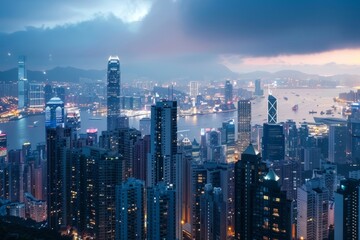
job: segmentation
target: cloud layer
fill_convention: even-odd
[[[108,55],[119,54],[121,58],[128,62],[143,61],[177,59],[189,58],[214,60],[219,56],[226,54],[236,55],[242,57],[251,57],[317,53],[331,50],[360,47],[360,2],[353,0],[346,1],[338,0],[305,0],[299,1],[277,0],[229,0],[225,1],[213,0],[202,1],[198,0],[111,0],[97,1],[93,0],[35,1],[20,0],[15,2],[0,3],[0,69],[14,67],[16,56],[24,54],[28,56],[30,68],[44,69],[56,66],[74,66],[86,68],[103,68]]]

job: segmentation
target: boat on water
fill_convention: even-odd
[[[297,104],[293,106],[292,109],[293,111],[297,111],[298,109],[298,104]]]

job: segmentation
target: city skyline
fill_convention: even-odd
[[[249,0],[207,1],[181,0],[122,0],[49,2],[22,0],[0,4],[0,82],[0,238],[65,239],[204,240],[347,240],[359,238],[360,226],[360,59],[359,3],[354,1],[324,0],[284,1]]]

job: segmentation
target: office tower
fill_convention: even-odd
[[[134,156],[132,165],[133,167],[133,177],[141,180],[145,182],[146,184],[147,172],[147,165],[148,167],[147,160],[148,155],[150,152],[150,135],[146,135],[142,138],[138,139],[134,146]]]
[[[336,190],[338,182],[337,173],[337,165],[333,163],[328,162],[324,162],[319,170],[318,169],[314,170],[313,171],[313,178],[322,178],[324,182],[325,187],[328,189],[329,193],[329,200],[334,200],[334,194]]]
[[[147,239],[152,240],[164,239],[171,240],[176,240],[176,194],[170,185],[163,182],[158,182],[157,184],[151,187],[147,188]]]
[[[65,97],[66,95],[65,91],[65,87],[59,86],[55,88],[55,95],[59,98],[65,103],[66,99]]]
[[[279,182],[281,187],[281,190],[286,192],[287,196],[288,199],[292,200],[296,200],[297,198],[297,188],[301,186],[301,180],[302,166],[300,162],[296,160],[282,160],[280,161],[274,161],[271,165],[271,167],[274,171],[280,178]]]
[[[316,147],[306,147],[302,149],[302,155],[301,159],[304,165],[304,171],[307,171],[315,169],[320,169],[321,165],[321,149]]]
[[[148,171],[147,182],[148,186],[153,186],[157,183],[162,181],[168,184],[175,184],[176,180],[176,176],[175,175],[176,171],[175,167],[176,165],[177,143],[177,101],[172,101],[164,100],[157,103],[151,107],[151,143],[150,152],[148,160]]]
[[[239,101],[238,102],[238,140],[239,154],[241,154],[247,147],[251,142],[251,101],[249,100],[241,100]]]
[[[284,134],[283,125],[279,124],[269,124],[265,123],[263,126],[262,148],[262,156],[264,160],[268,160],[272,161],[277,160],[284,160],[285,158],[285,139]]]
[[[235,239],[248,240],[253,239],[254,233],[259,229],[254,229],[253,222],[254,222],[253,215],[253,211],[255,207],[255,193],[259,186],[261,180],[266,170],[266,165],[262,162],[261,158],[260,153],[256,151],[254,147],[250,144],[242,154],[241,159],[235,163]]]
[[[94,128],[90,128],[92,129],[88,129],[86,130],[87,140],[87,145],[90,146],[94,146],[98,144],[98,136],[97,138],[98,133],[98,129]]]
[[[67,210],[66,203],[68,191],[66,191],[67,177],[66,165],[67,161],[67,150],[71,145],[71,129],[64,127],[65,116],[64,115],[64,105],[60,98],[54,97],[47,104],[45,110],[46,143],[47,163],[47,207],[48,225],[50,229],[58,230],[63,226],[67,226],[67,217],[71,215]]]
[[[190,97],[194,98],[198,96],[199,95],[198,86],[198,82],[194,81],[191,81],[190,84]]]
[[[23,109],[28,106],[28,90],[29,84],[27,78],[26,59],[26,57],[24,56],[20,56],[18,60],[18,109]]]
[[[7,134],[4,132],[0,131],[0,163],[3,163],[5,159],[4,159],[7,155]]]
[[[282,191],[279,184],[279,178],[271,168],[264,178],[262,182],[260,182],[255,195],[255,202],[253,212],[253,229],[254,231],[252,239],[277,239],[290,240],[292,236],[292,226],[293,218],[292,214],[293,210],[293,201],[287,199],[286,192]]]
[[[264,93],[262,89],[261,88],[261,81],[260,79],[256,79],[255,82],[255,90],[254,95],[257,96],[263,96]]]
[[[222,145],[222,137],[221,132],[215,129],[211,129],[211,131],[208,131],[206,134],[207,155],[207,159],[208,161],[219,162],[226,162],[226,158],[225,145]]]
[[[151,119],[149,118],[143,118],[139,120],[139,130],[141,131],[142,137],[146,135],[150,135],[151,123]]]
[[[296,159],[297,155],[298,143],[298,132],[296,124],[293,120],[287,120],[284,124],[285,144],[285,155],[291,160],[292,160]]]
[[[200,213],[201,208],[200,203],[201,197],[204,190],[205,185],[207,182],[207,171],[202,164],[196,163],[198,162],[193,162],[191,166],[191,201],[191,228],[192,238],[195,239],[200,239],[201,224]]]
[[[15,217],[26,219],[25,203],[14,202],[12,203],[11,203],[7,206],[8,214]]]
[[[37,222],[41,222],[46,221],[47,217],[47,208],[46,201],[36,199],[34,196],[29,193],[25,193],[25,202],[26,208],[28,212],[29,217],[33,220]]]
[[[117,120],[117,123],[115,124],[117,124],[115,128],[129,128],[129,119],[128,117],[124,115],[125,116],[119,116]]]
[[[8,153],[8,163],[9,161],[8,170],[8,179],[6,180],[8,183],[7,192],[5,192],[5,196],[6,194],[11,202],[19,202],[22,200],[23,188],[23,160],[22,151],[19,149],[16,150],[10,150]]]
[[[232,162],[234,161],[235,145],[235,124],[233,119],[223,122],[221,131],[222,143],[224,145],[226,145],[226,154],[227,162]]]
[[[323,180],[318,178],[314,178],[305,183],[302,187],[298,188],[297,193],[297,239],[309,239],[320,240],[327,239],[328,235],[328,222],[329,200],[329,193],[327,188],[325,188]]]
[[[96,239],[115,239],[116,219],[116,186],[121,184],[121,179],[119,175],[121,161],[121,157],[116,153],[112,153],[104,149],[93,147],[84,147],[78,161],[79,165],[78,176],[78,186],[75,194],[79,199],[75,199],[79,214],[76,226],[79,230]]]
[[[132,178],[129,178],[124,182],[120,185],[116,187],[116,239],[120,240],[122,239],[126,240],[129,239],[140,240],[145,239],[145,205],[144,198],[145,194],[144,187],[144,182],[140,180]]]
[[[213,187],[210,183],[205,185],[203,194],[201,197],[201,203],[200,201],[201,209],[201,215],[200,219],[201,225],[201,239],[207,239],[211,240],[222,239],[226,240],[226,228],[225,224],[226,220],[225,215],[225,204],[223,201],[222,191],[221,188]]]
[[[45,104],[47,104],[50,100],[50,99],[54,97],[54,95],[52,87],[50,84],[46,84],[44,87],[44,96]]]
[[[348,130],[346,125],[330,125],[329,128],[329,136],[328,153],[329,151],[328,159],[330,162],[343,164],[346,163],[346,141],[348,133]]]
[[[135,149],[134,147],[136,143],[141,137],[141,132],[133,128],[122,128],[117,130],[118,134],[117,136],[118,138],[116,142],[118,146],[118,154],[122,156],[121,173],[121,177],[122,181],[124,181],[128,178],[133,176],[133,163],[135,155]]]
[[[277,122],[277,100],[273,95],[269,94],[268,99],[268,123],[272,124],[276,124]]]
[[[225,104],[232,103],[233,97],[233,86],[230,81],[226,81],[224,90],[225,92],[224,91],[225,100]]]
[[[79,132],[81,127],[81,120],[80,109],[77,107],[68,107],[65,109],[66,115],[65,124],[66,126],[71,128],[74,129],[75,132]]]
[[[334,230],[335,240],[346,240],[359,239],[360,235],[360,216],[359,212],[360,190],[359,192],[360,185],[360,181],[356,179],[350,179],[342,180],[339,188],[335,194],[335,228]]]
[[[41,83],[30,83],[29,86],[29,107],[35,109],[43,110],[44,106],[45,106],[44,99],[44,93],[43,84]]]
[[[113,57],[111,55],[108,61],[107,74],[107,130],[110,131],[115,129],[117,125],[117,120],[120,115],[120,61],[118,57],[117,56]]]
[[[352,112],[348,119],[348,125],[350,134],[349,141],[349,148],[351,155],[351,160],[355,163],[360,163],[360,103],[353,103],[351,106],[351,112]]]
[[[45,127],[48,128],[55,128],[58,126],[63,127],[65,122],[65,110],[63,101],[61,101],[61,99],[57,97],[54,97],[50,99],[50,101],[46,104],[45,111]]]

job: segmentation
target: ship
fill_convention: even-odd
[[[293,111],[297,111],[298,109],[298,104],[297,104],[293,106],[292,109]]]

